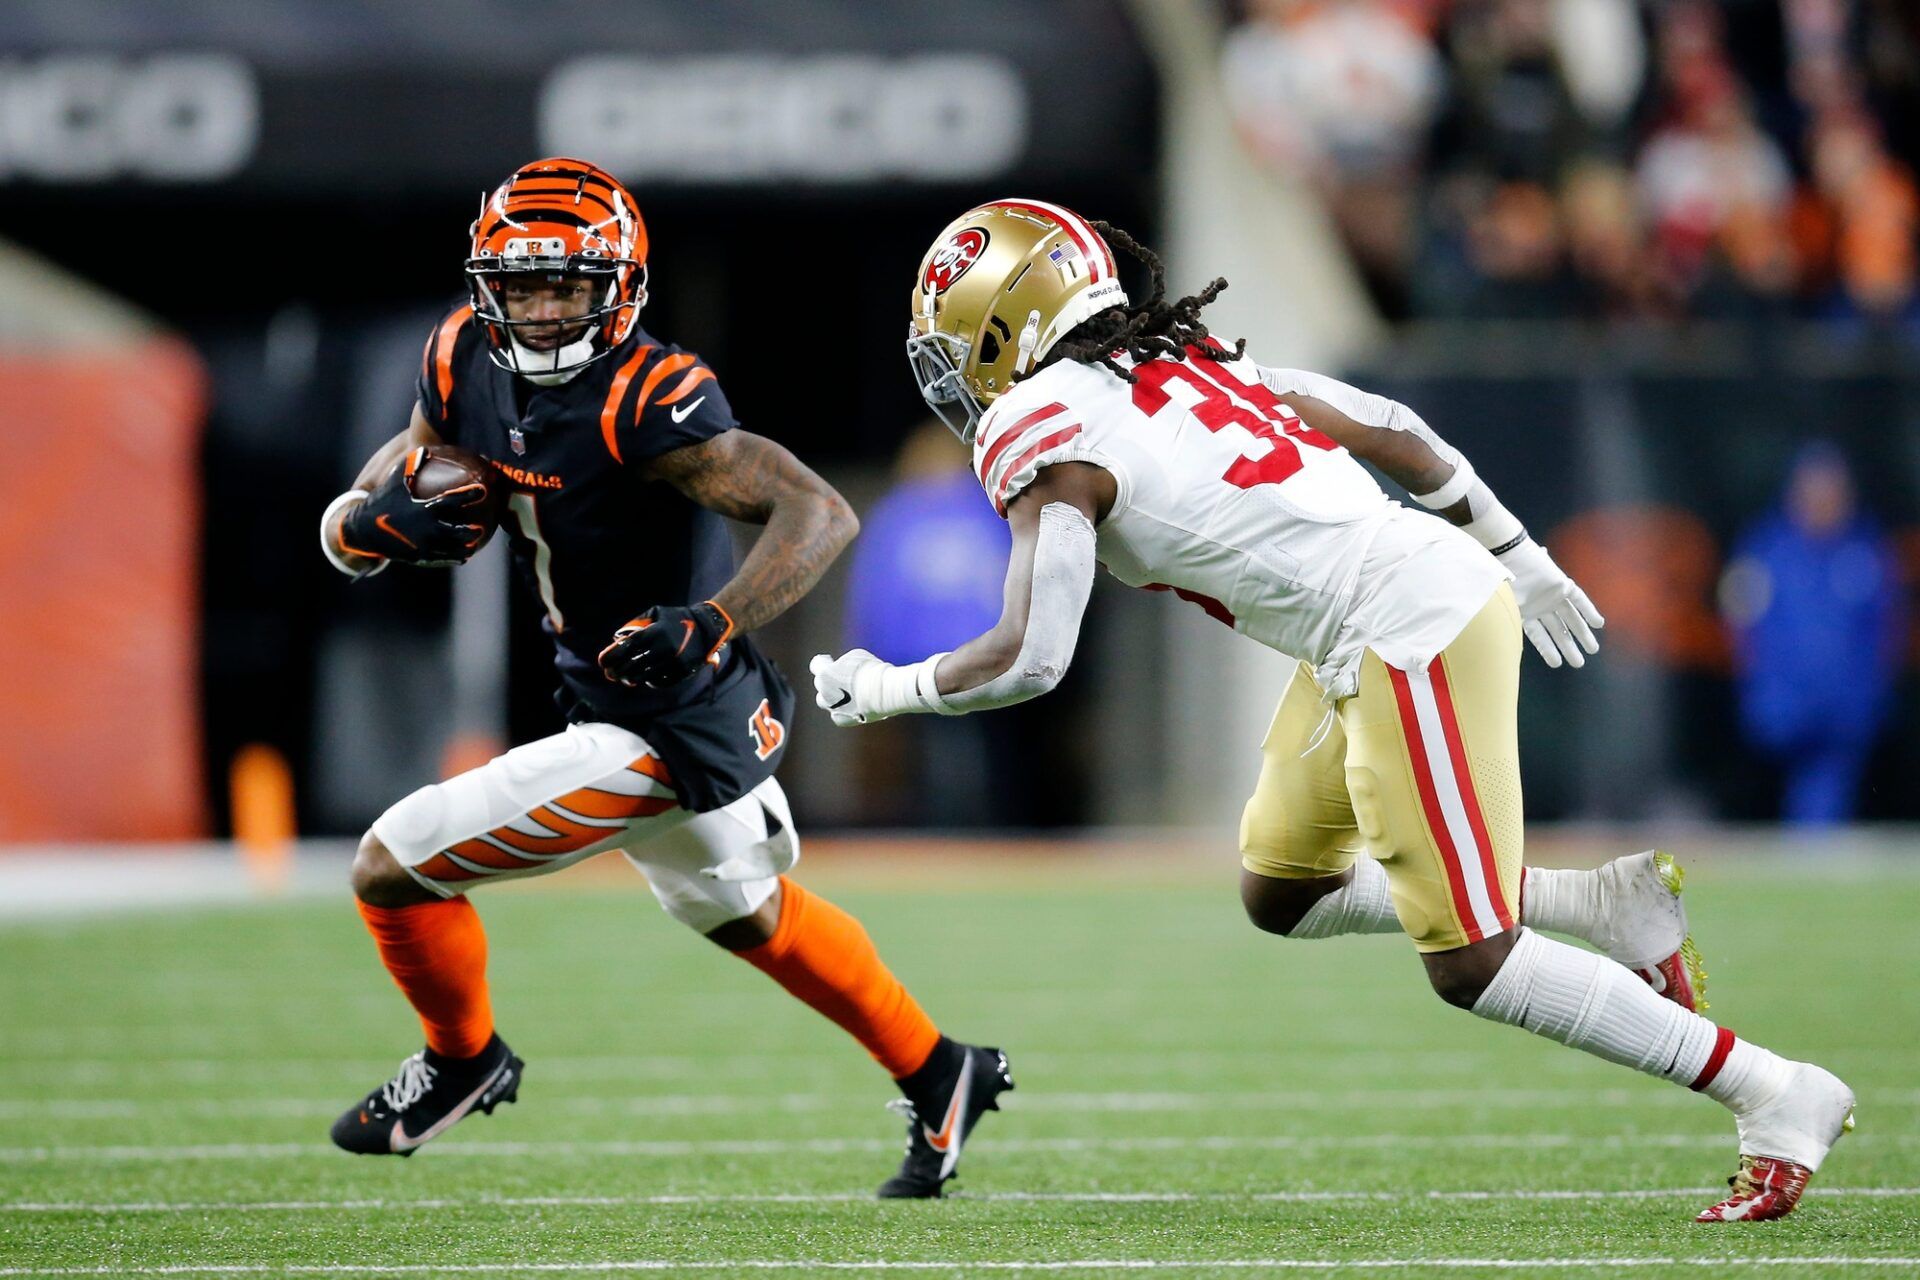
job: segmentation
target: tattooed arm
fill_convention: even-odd
[[[735,428],[697,444],[666,452],[648,463],[650,478],[663,480],[700,505],[734,519],[764,526],[737,573],[713,598],[739,632],[754,630],[780,615],[809,591],[858,531],[858,519],[844,498],[782,445]]]

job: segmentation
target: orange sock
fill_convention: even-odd
[[[894,1078],[909,1076],[926,1062],[940,1038],[936,1026],[884,964],[863,926],[846,912],[782,876],[780,917],[773,939],[739,955],[781,984],[787,991],[852,1034]]]
[[[422,1020],[429,1049],[446,1057],[467,1058],[482,1052],[494,1032],[486,975],[487,941],[477,912],[465,895],[449,899],[392,909],[357,902],[361,916],[377,945],[383,963]]]

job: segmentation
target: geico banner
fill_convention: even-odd
[[[1002,49],[960,51],[856,50],[805,53],[531,53],[503,68],[430,58],[403,71],[362,61],[293,66],[264,53],[192,50],[42,52],[0,57],[0,186],[204,185],[227,195],[357,193],[385,198],[473,192],[533,155],[582,154],[652,188],[759,185],[837,187],[898,183],[1115,181],[1153,172],[1156,156],[1156,87],[1148,63],[1127,45],[1084,60],[1031,43]]]
[[[52,183],[87,183],[133,178],[162,182],[203,182],[227,179],[242,171],[253,157],[259,134],[261,98],[251,68],[239,58],[220,53],[165,53],[133,57],[92,53],[50,55],[35,59],[0,59],[0,179],[17,178]]]
[[[731,182],[792,178],[820,182],[859,182],[891,177],[954,181],[1004,176],[1016,166],[1027,144],[1029,111],[1025,84],[1015,67],[998,56],[980,54],[901,57],[843,56],[792,58],[728,56],[668,58],[590,56],[557,67],[541,88],[538,121],[541,151],[589,156],[629,178]]]

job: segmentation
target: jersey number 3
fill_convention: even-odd
[[[1304,425],[1264,383],[1245,384],[1226,372],[1218,362],[1190,350],[1187,361],[1160,359],[1136,366],[1132,400],[1135,407],[1151,417],[1170,401],[1166,386],[1171,381],[1183,382],[1200,396],[1189,411],[1214,434],[1230,426],[1239,426],[1270,445],[1262,455],[1241,457],[1221,478],[1242,489],[1285,481],[1303,468],[1299,443],[1330,452],[1339,446],[1329,437]]]

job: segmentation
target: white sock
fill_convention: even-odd
[[[1361,855],[1352,864],[1352,878],[1342,888],[1317,900],[1297,925],[1286,936],[1298,939],[1320,939],[1342,935],[1397,932],[1401,927],[1392,905],[1387,874],[1379,862],[1369,856]]]
[[[1505,964],[1473,1007],[1475,1015],[1522,1028],[1551,1040],[1701,1091],[1740,1115],[1772,1097],[1789,1077],[1792,1064],[1658,995],[1632,972],[1602,956],[1560,943],[1523,928]]]
[[[1601,924],[1600,884],[1597,870],[1553,869],[1526,866],[1523,871],[1521,898],[1521,924],[1590,941],[1598,934]]]

